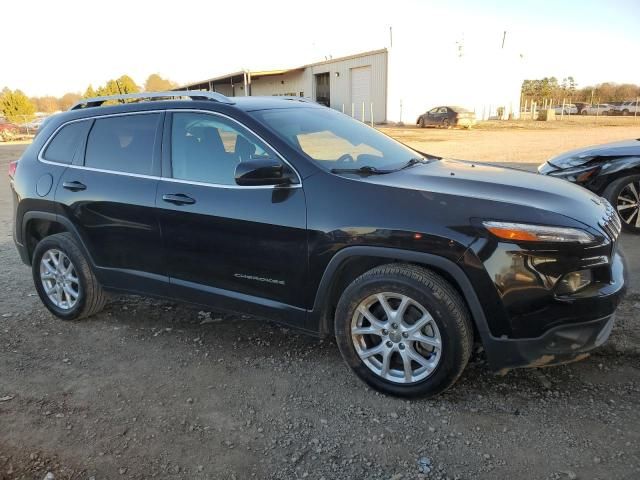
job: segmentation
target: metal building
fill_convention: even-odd
[[[181,86],[179,89],[216,91],[228,96],[243,96],[247,95],[262,96],[276,95],[305,97],[344,112],[358,119],[370,122],[372,113],[374,122],[382,123],[387,121],[387,71],[388,55],[387,48],[323,61],[285,70],[257,71],[245,70]]]
[[[257,71],[245,70],[181,86],[179,89],[216,91],[229,96],[259,95],[263,96],[278,95],[306,97],[369,123],[372,117],[375,123],[400,122],[413,125],[419,115],[434,107],[444,105],[459,105],[474,111],[478,119],[518,117],[520,109],[520,91],[523,79],[521,57],[516,51],[483,44],[492,36],[467,37],[466,47],[462,50],[461,43],[449,39],[437,48],[415,48],[418,43],[415,30],[408,29],[394,36],[393,45],[385,48],[282,70]]]

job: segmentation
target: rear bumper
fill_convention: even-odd
[[[472,126],[476,125],[477,121],[475,119],[471,118],[460,118],[462,119],[457,119],[457,123],[456,121],[457,126],[466,127]]]
[[[507,371],[514,368],[551,366],[581,360],[588,357],[590,351],[604,344],[609,337],[614,325],[614,315],[577,324],[559,326],[549,331],[540,337],[529,339],[494,339],[487,351],[490,366],[493,370],[502,371]]]

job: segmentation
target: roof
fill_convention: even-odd
[[[70,110],[49,117],[56,124],[60,124],[70,120],[99,116],[117,114],[134,111],[139,112],[151,112],[168,109],[189,109],[217,111],[229,113],[234,110],[241,110],[246,112],[273,109],[299,108],[303,107],[312,108],[327,108],[305,98],[274,96],[260,96],[250,97],[230,97],[231,103],[215,101],[208,99],[195,98],[191,100],[179,99],[157,99],[153,101],[122,103]]]
[[[302,70],[312,67],[322,65],[343,61],[355,58],[384,53],[388,53],[386,48],[368,51],[341,57],[333,58],[296,67],[284,69],[274,70],[252,71],[254,70],[242,70],[222,75],[199,81],[185,83],[173,90],[182,90],[191,86],[205,84],[235,77],[243,77],[245,73],[249,73],[253,77],[275,76]]]

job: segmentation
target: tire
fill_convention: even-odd
[[[49,311],[59,318],[65,320],[75,320],[91,316],[99,312],[106,304],[107,296],[94,274],[90,265],[71,234],[65,232],[46,237],[37,244],[32,259],[32,273],[35,286],[40,299]],[[64,266],[60,269],[56,267],[56,257],[58,262]],[[77,294],[74,302],[73,293]],[[61,272],[68,269],[67,274]],[[45,289],[49,289],[49,295]]]
[[[628,116],[630,112],[629,111],[628,109],[624,109],[622,112],[623,117],[624,116]]]
[[[424,117],[420,117],[419,122],[419,127],[421,128],[425,128],[425,122]]]
[[[622,226],[624,230],[631,233],[640,234],[640,207],[638,204],[640,200],[640,175],[631,175],[617,180],[609,184],[602,195],[611,203],[621,219]]]
[[[443,128],[447,128],[447,129],[451,128],[451,124],[448,118],[444,118],[446,119],[443,119],[442,124]]]
[[[345,290],[338,303],[335,319],[335,337],[343,358],[357,376],[371,387],[381,392],[402,397],[423,397],[437,395],[453,385],[462,373],[471,354],[473,338],[473,329],[466,305],[459,293],[444,279],[432,271],[409,264],[389,264],[374,268],[354,280]],[[410,302],[401,320],[388,321],[390,317],[385,314],[379,298],[383,298],[387,306],[397,314],[405,298]],[[439,347],[429,346],[421,341],[411,339],[416,337],[427,340],[433,345],[439,337]],[[366,356],[371,348],[380,349],[386,353]],[[407,370],[405,358],[413,358],[416,352],[423,363],[409,360]],[[374,334],[359,334],[369,328],[379,331]],[[428,318],[425,312],[431,316],[427,323],[417,322],[417,318]],[[385,357],[389,357],[388,371],[384,374]],[[411,334],[403,329],[407,327],[419,329]],[[372,317],[378,320],[375,324],[366,319]],[[364,308],[370,315],[366,316],[362,313]]]
[[[588,114],[586,110],[583,110],[581,113],[581,115],[586,116]]]

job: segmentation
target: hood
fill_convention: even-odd
[[[590,146],[565,152],[549,160],[548,163],[558,168],[567,168],[580,166],[592,160],[597,157],[615,157],[640,156],[640,139],[633,139],[594,146]]]
[[[563,180],[520,170],[481,163],[447,159],[443,159],[423,165],[419,165],[386,175],[371,176],[366,178],[367,182],[393,187],[415,190],[436,194],[451,195],[456,197],[483,200],[478,202],[469,201],[470,217],[477,216],[492,219],[492,211],[488,211],[490,202],[522,206],[514,211],[512,218],[499,218],[504,220],[548,223],[556,213],[596,229],[598,221],[604,217],[606,212],[606,202],[596,195],[583,188]]]

